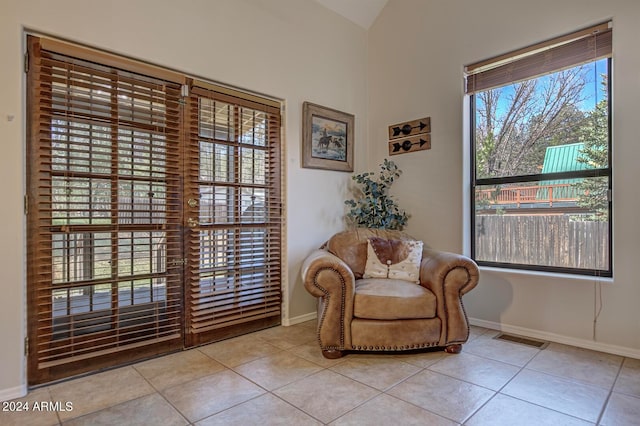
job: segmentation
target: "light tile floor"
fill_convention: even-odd
[[[405,354],[350,354],[338,360],[324,360],[316,342],[315,321],[289,327],[278,327],[124,367],[36,389],[23,398],[3,407],[15,407],[17,402],[29,402],[30,412],[0,412],[0,425],[198,425],[409,425],[591,425],[640,425],[640,361],[553,343],[543,350],[494,339],[495,331],[474,326],[461,354],[449,355],[441,351]],[[59,403],[57,409],[71,402],[72,410],[42,410],[43,402]],[[42,409],[33,411],[34,402]]]

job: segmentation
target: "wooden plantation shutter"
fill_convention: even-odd
[[[255,96],[246,96],[197,81],[192,87],[189,98],[187,168],[185,177],[187,205],[185,213],[189,227],[186,244],[188,264],[186,273],[187,345],[194,345],[279,324],[281,313],[281,253],[282,225],[280,126],[280,110],[278,104]]]
[[[279,324],[281,315],[282,229],[280,110],[279,102],[198,81],[187,87],[187,77],[170,70],[54,40],[29,36],[27,156],[28,312],[29,347],[28,380],[33,385],[150,356]]]
[[[181,118],[180,84],[93,62],[42,47],[39,38],[29,36],[28,104],[31,121],[28,130],[28,242],[29,382],[38,383],[143,357],[182,347],[182,274]]]

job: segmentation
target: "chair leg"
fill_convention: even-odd
[[[460,344],[453,344],[445,347],[445,352],[451,354],[456,354],[460,353],[462,349],[462,345]]]
[[[340,358],[344,355],[343,351],[334,349],[330,349],[326,350],[323,349],[322,352],[323,356],[328,359],[336,359]]]

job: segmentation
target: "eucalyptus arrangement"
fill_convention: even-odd
[[[359,227],[383,229],[400,230],[405,226],[408,220],[408,216],[404,210],[400,209],[397,202],[389,194],[389,190],[393,182],[403,173],[393,161],[386,159],[380,166],[380,171],[376,179],[375,172],[366,172],[352,176],[353,181],[357,183],[355,190],[356,199],[345,200],[345,204],[350,207],[346,215],[349,222]]]

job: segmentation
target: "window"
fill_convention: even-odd
[[[611,247],[611,109],[611,48],[612,33],[610,24],[606,23],[479,63],[467,66],[466,93],[470,95],[471,116],[471,242],[472,256],[480,265],[599,276],[612,276]]]

